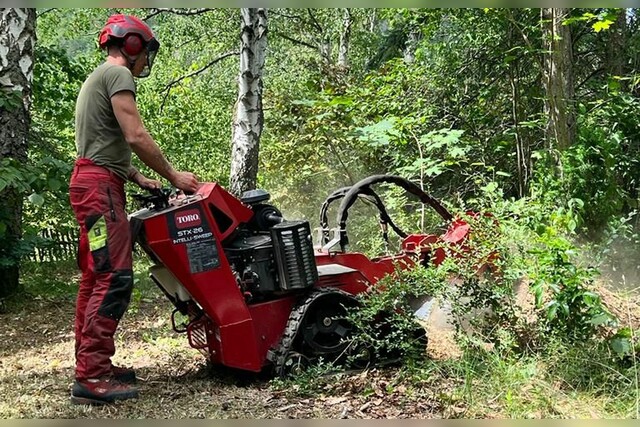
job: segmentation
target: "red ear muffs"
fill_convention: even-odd
[[[131,56],[135,56],[141,53],[143,49],[143,43],[141,37],[135,34],[129,34],[124,38],[123,49],[125,53]]]

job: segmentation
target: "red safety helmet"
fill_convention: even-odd
[[[146,49],[147,59],[147,64],[138,77],[147,77],[151,71],[152,65],[160,45],[156,39],[152,30],[145,22],[134,16],[121,14],[114,14],[108,18],[107,22],[100,32],[99,37],[99,44],[100,48],[105,48],[111,40],[118,40],[121,46],[121,50],[132,64],[136,57]]]

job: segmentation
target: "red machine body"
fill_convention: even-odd
[[[145,208],[131,215],[131,226],[136,229],[137,241],[156,264],[151,270],[152,277],[176,307],[174,315],[179,311],[189,319],[186,328],[180,329],[174,319],[174,328],[180,332],[186,332],[191,346],[202,351],[213,363],[255,372],[274,362],[274,353],[282,341],[297,305],[310,291],[331,288],[350,295],[361,293],[398,267],[409,268],[417,263],[440,263],[444,257],[444,251],[433,246],[440,243],[460,244],[469,233],[469,226],[462,220],[451,220],[445,235],[430,235],[412,234],[405,237],[399,254],[370,259],[362,254],[330,249],[329,245],[313,247],[308,222],[283,220],[276,209],[260,200],[256,203],[246,203],[236,198],[216,183],[205,183],[195,195],[167,198],[167,203]],[[263,223],[256,223],[258,215]],[[292,235],[295,240],[285,240]]]

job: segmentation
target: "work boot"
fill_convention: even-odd
[[[114,366],[116,365],[112,365],[111,372],[114,379],[122,383],[127,384],[135,384],[137,381],[136,374],[134,370],[129,368]]]
[[[98,379],[76,380],[72,388],[71,397],[71,403],[76,404],[102,405],[120,400],[130,399],[138,397],[138,389],[129,385],[121,383],[112,376],[106,376]]]

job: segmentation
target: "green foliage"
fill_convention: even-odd
[[[407,271],[398,271],[393,277],[388,276],[369,292],[363,295],[363,309],[354,315],[354,321],[363,332],[360,339],[378,350],[387,347],[402,354],[412,354],[412,312],[407,304],[409,300],[426,296],[444,301],[451,307],[452,320],[462,344],[474,347],[488,342],[505,351],[524,352],[546,347],[557,339],[569,343],[595,340],[605,328],[617,328],[617,320],[605,307],[594,286],[597,271],[591,267],[582,265],[578,257],[577,248],[558,231],[557,227],[566,225],[565,213],[554,211],[537,211],[534,200],[503,201],[495,182],[484,186],[484,194],[476,200],[470,200],[474,211],[492,214],[459,214],[461,218],[470,225],[471,235],[462,248],[443,246],[439,249],[449,255],[441,265]],[[378,327],[395,332],[387,336],[375,335]],[[529,294],[534,299],[531,309],[523,304]],[[380,317],[381,312],[390,316]]]
[[[42,209],[45,200],[44,196],[50,192],[57,193],[64,185],[59,179],[60,174],[68,173],[68,165],[55,159],[45,158],[34,164],[23,164],[12,159],[6,158],[0,160],[0,190],[15,197],[24,197],[32,205],[26,207],[24,211],[33,212],[37,215]],[[38,237],[36,233],[39,229],[32,229],[28,226],[26,227],[27,233],[17,242],[13,236],[6,232],[11,225],[12,212],[7,212],[7,208],[3,205],[0,209],[0,266],[16,265],[24,256],[29,254],[35,246],[41,243],[43,239]]]
[[[538,211],[536,216],[530,214],[536,212],[535,201],[522,201],[510,206],[501,202],[491,212],[502,212],[502,216],[510,211],[506,217],[497,217],[503,234],[513,241],[521,242],[516,253],[511,251],[511,261],[507,265],[506,271],[512,270],[512,279],[520,275],[530,281],[530,289],[535,297],[535,304],[541,315],[537,319],[537,334],[543,337],[549,337],[556,335],[570,342],[587,340],[595,338],[598,331],[605,326],[615,326],[616,320],[603,305],[601,298],[595,290],[595,280],[599,272],[593,267],[586,264],[578,257],[579,249],[562,234],[562,230],[571,230],[572,212],[563,208],[554,210]],[[498,245],[507,249],[510,245]]]
[[[595,14],[591,12],[585,12],[579,16],[575,16],[565,19],[562,24],[565,25],[569,25],[578,22],[585,21],[589,23],[594,31],[597,33],[604,30],[608,30],[615,21],[619,13],[624,13],[624,10],[617,10],[604,8],[599,11],[599,13]]]
[[[425,268],[417,265],[414,269],[406,270],[398,267],[394,275],[389,275],[380,280],[377,284],[358,296],[360,305],[349,312],[349,318],[357,333],[350,345],[356,348],[369,348],[379,357],[401,358],[405,363],[425,359],[425,331],[414,314],[415,310],[413,303],[426,296],[432,299],[434,295],[441,295],[447,282],[445,270],[438,268]]]
[[[0,90],[0,108],[9,111],[15,111],[22,103],[22,90],[14,90],[10,91],[4,90]]]
[[[619,329],[610,337],[608,342],[611,350],[619,359],[619,361],[623,362],[622,365],[628,367],[636,365],[640,354],[640,340],[633,328],[628,326],[626,326]]]
[[[536,305],[543,310],[545,315],[542,321],[543,329],[552,334],[559,334],[573,341],[583,341],[592,338],[600,326],[613,324],[615,319],[603,306],[600,296],[593,291],[593,281],[597,274],[595,269],[576,265],[575,261],[576,249],[568,240],[556,234],[553,230],[546,228],[544,233],[538,239],[539,247],[535,247],[529,251],[535,256],[536,262],[532,267],[531,276]]]

